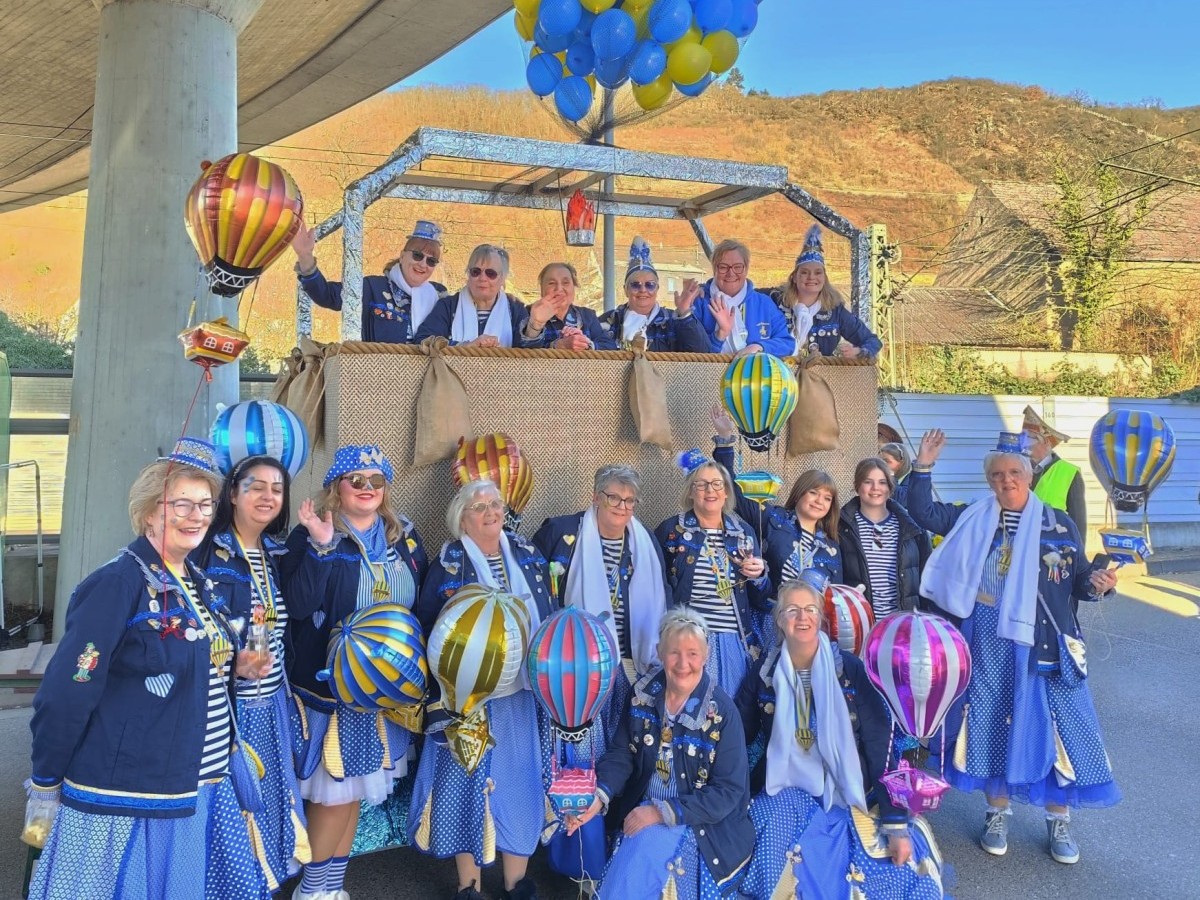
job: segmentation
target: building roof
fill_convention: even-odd
[[[1006,307],[988,290],[975,288],[906,287],[896,300],[893,325],[896,341],[912,345],[945,345],[965,347],[1039,349],[1049,346],[1040,329],[1031,327],[1023,317]]]

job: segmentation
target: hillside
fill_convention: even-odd
[[[904,247],[904,271],[922,270],[960,222],[976,184],[983,180],[1047,181],[1056,158],[1078,163],[1122,153],[1200,125],[1200,108],[1177,109],[1093,107],[1030,87],[957,79],[901,89],[881,89],[784,98],[746,96],[727,86],[642,123],[617,131],[617,143],[628,147],[764,163],[786,163],[794,180],[862,226],[881,221]],[[290,169],[301,185],[314,222],[339,206],[341,187],[384,161],[392,149],[421,125],[564,140],[571,139],[536,99],[524,93],[496,93],[478,89],[425,88],[382,94],[264,152]],[[438,219],[447,232],[446,260],[437,278],[457,288],[469,249],[484,240],[505,244],[513,254],[513,287],[527,294],[542,263],[567,256],[558,215],[491,208],[386,201],[370,210],[366,232],[367,272],[378,271],[418,216]],[[77,296],[85,203],[75,196],[0,217],[0,309],[54,319],[68,309]],[[808,219],[784,200],[771,198],[707,220],[713,237],[740,236],[754,251],[752,278],[760,284],[775,282],[789,270]],[[283,351],[291,343],[294,279],[287,256],[261,280],[251,329],[262,348]],[[620,220],[616,229],[622,250],[637,231],[645,234],[659,255],[695,256],[695,241],[685,223]],[[1169,144],[1174,170],[1194,169],[1200,161],[1200,143],[1183,140]],[[849,248],[835,237],[827,246],[834,280],[845,280]],[[323,266],[334,275],[340,270],[340,245],[318,247]],[[598,249],[568,254],[586,272],[595,272]],[[318,316],[318,338],[336,337],[334,315]]]

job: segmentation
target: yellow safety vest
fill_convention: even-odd
[[[1062,459],[1058,459],[1042,473],[1034,489],[1034,493],[1046,504],[1063,511],[1067,511],[1067,499],[1069,490],[1076,476],[1081,471],[1078,467]]]

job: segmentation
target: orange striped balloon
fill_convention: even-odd
[[[202,173],[188,193],[185,209],[185,225],[202,263],[212,291],[221,296],[235,296],[251,283],[284,252],[299,228],[303,212],[303,198],[295,181],[282,167],[263,159],[240,153],[227,156],[214,163],[201,162]]]
[[[519,447],[507,434],[498,432],[484,435],[472,441],[460,438],[455,458],[451,465],[451,474],[456,487],[461,487],[468,482],[484,479],[490,480],[497,485],[501,498],[512,512],[518,515],[524,510],[532,494],[533,480],[531,468]]]

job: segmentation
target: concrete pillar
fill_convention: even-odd
[[[236,322],[236,301],[211,295],[183,223],[183,201],[203,159],[215,160],[237,149],[237,37],[262,0],[95,0],[101,18],[78,332],[76,348],[54,635],[62,635],[67,600],[76,584],[132,538],[127,514],[129,486],[141,467],[171,449],[195,395],[188,434],[204,435],[215,413],[215,405],[238,400],[238,373],[235,364],[214,370],[214,381],[196,392],[202,369],[184,360],[176,334],[185,326],[189,305],[196,299],[198,321],[225,315]]]

